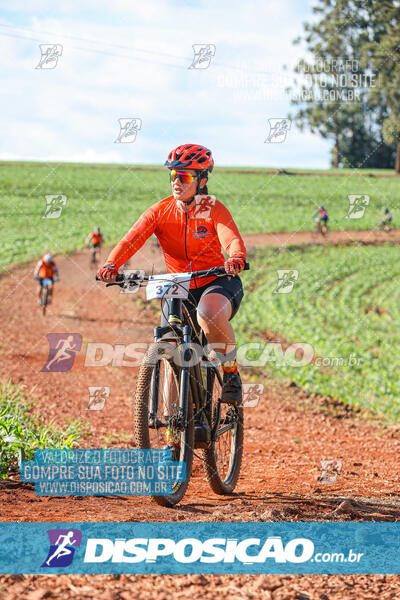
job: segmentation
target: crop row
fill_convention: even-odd
[[[311,392],[338,398],[352,405],[364,406],[372,410],[386,413],[389,418],[400,418],[400,264],[396,247],[368,247],[319,248],[315,247],[302,250],[286,250],[278,254],[271,250],[258,251],[253,261],[254,268],[243,276],[245,288],[252,292],[247,294],[235,322],[235,329],[239,334],[239,343],[267,339],[267,333],[272,332],[289,343],[303,343],[312,345],[314,359],[318,357],[326,359],[323,365],[314,362],[293,366],[287,363],[277,364],[272,361],[265,366],[266,373],[278,378],[287,378]],[[298,277],[289,293],[276,293],[278,270],[297,271]]]

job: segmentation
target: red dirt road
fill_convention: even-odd
[[[160,508],[145,497],[86,498],[37,497],[30,484],[1,484],[1,521],[215,521],[400,520],[400,481],[397,458],[400,446],[400,430],[370,423],[342,405],[334,406],[322,398],[308,398],[299,388],[279,385],[265,378],[266,391],[256,408],[246,408],[244,460],[236,493],[228,498],[214,495],[206,484],[199,459],[195,459],[194,475],[184,500],[174,509]],[[144,295],[123,295],[115,288],[106,289],[103,284],[96,283],[88,265],[88,254],[81,252],[69,257],[58,257],[61,280],[55,290],[55,298],[45,318],[36,304],[36,288],[32,276],[32,265],[19,267],[0,280],[0,314],[2,325],[0,377],[24,385],[30,391],[39,411],[63,425],[65,418],[81,416],[90,423],[90,435],[81,442],[83,447],[102,447],[105,441],[115,447],[130,447],[132,443],[132,399],[138,367],[116,366],[84,367],[88,341],[115,345],[150,341],[157,319],[152,308],[143,302]],[[400,581],[398,577],[281,576],[174,576],[91,576],[0,576],[0,599],[25,598],[32,600],[43,598],[130,598],[133,591],[141,598],[187,597],[199,591],[204,598],[290,598],[341,598],[400,598]],[[81,333],[83,344],[70,371],[63,373],[42,373],[48,352],[46,333]],[[135,259],[135,266],[163,271],[164,263],[157,249],[148,242]],[[87,411],[88,386],[110,386],[110,396],[103,411]],[[317,481],[323,459],[341,459],[342,471],[333,485],[322,484]],[[245,236],[248,247],[261,245],[261,236]],[[242,368],[244,381],[250,375]]]
[[[329,231],[324,237],[322,234],[305,231],[252,234],[245,236],[247,249],[253,247],[270,246],[274,247],[287,246],[304,246],[308,245],[319,244],[335,246],[339,245],[368,244],[379,245],[387,243],[396,244],[400,244],[400,229],[394,229],[389,232],[382,232],[374,230],[351,230]]]

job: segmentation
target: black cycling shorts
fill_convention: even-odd
[[[201,287],[190,289],[188,299],[182,300],[188,310],[197,329],[198,326],[196,310],[201,298],[210,293],[218,293],[224,295],[230,302],[232,307],[232,311],[229,321],[234,317],[238,310],[243,297],[243,288],[241,280],[239,276],[224,276],[216,279]],[[168,323],[168,307],[165,303],[170,302],[167,298],[162,304],[162,311],[161,326],[166,326]]]

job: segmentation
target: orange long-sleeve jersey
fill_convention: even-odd
[[[94,231],[93,231],[87,236],[86,240],[86,244],[88,244],[90,240],[94,246],[94,244],[100,244],[104,242],[104,238],[102,234],[101,233],[97,233]]]
[[[49,263],[45,263],[43,259],[40,259],[37,264],[34,271],[34,277],[38,276],[41,278],[53,278],[58,271],[58,269],[54,262]]]
[[[206,269],[218,266],[222,266],[225,260],[221,250],[221,244],[229,257],[241,257],[246,258],[246,249],[232,216],[227,208],[212,196],[195,196],[195,205],[186,213],[180,211],[173,196],[162,199],[147,209],[111,252],[105,264],[115,264],[118,269],[134,254],[141,248],[146,240],[154,233],[160,243],[164,256],[168,272],[188,272]],[[205,278],[200,278],[196,281],[192,278],[190,288],[201,287],[217,278],[213,276]]]

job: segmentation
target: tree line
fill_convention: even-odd
[[[287,90],[291,95],[291,103],[297,107],[296,115],[290,116],[302,131],[307,128],[323,137],[333,141],[331,163],[333,167],[366,168],[395,168],[396,174],[400,176],[400,0],[318,0],[312,9],[316,19],[309,23],[303,23],[304,34],[295,39],[294,44],[305,43],[308,57],[300,59],[295,68],[296,75],[293,86]]]

